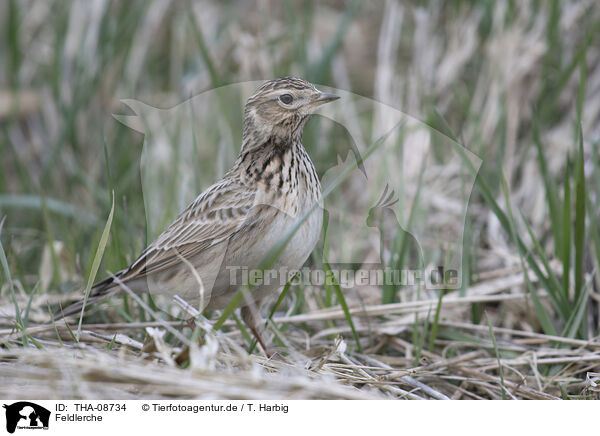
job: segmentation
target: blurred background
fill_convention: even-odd
[[[600,7],[595,0],[455,1],[267,1],[244,2],[192,1],[55,1],[5,0],[0,7],[0,218],[5,218],[0,236],[7,263],[0,274],[0,299],[4,308],[11,306],[9,287],[25,305],[32,294],[75,292],[87,279],[115,193],[115,212],[100,272],[117,271],[136,258],[148,241],[140,164],[145,136],[114,118],[113,113],[131,117],[137,111],[120,100],[132,98],[154,108],[168,109],[204,92],[227,85],[291,75],[388,105],[450,140],[457,141],[482,160],[472,191],[448,182],[455,174],[433,135],[413,131],[400,135],[386,152],[366,166],[369,175],[389,161],[413,170],[411,182],[400,187],[399,217],[402,225],[421,225],[421,234],[435,231],[438,257],[444,253],[440,246],[459,235],[462,242],[462,294],[476,284],[494,282],[484,293],[531,294],[531,300],[474,303],[445,317],[480,324],[485,310],[495,326],[590,340],[599,333],[600,212],[598,198],[600,191]],[[309,123],[303,140],[321,176],[346,154],[350,136],[361,152],[367,150],[382,119],[350,100],[344,107],[342,128],[317,119]],[[207,132],[206,138],[214,138],[215,159],[198,180],[191,181],[192,193],[225,171],[240,145],[242,104],[247,95],[237,95],[203,107],[222,121],[219,132],[229,131],[227,138]],[[422,161],[412,144],[425,144],[435,168],[449,172],[448,178],[423,181],[415,171]],[[349,303],[397,303],[399,297],[379,289],[367,292],[347,291]],[[323,299],[293,300],[288,315],[340,303],[330,289]],[[429,322],[417,317],[412,338],[428,338],[431,352],[442,332],[426,331]],[[344,188],[366,207],[376,202],[382,191],[362,192],[349,181]],[[413,215],[411,206],[420,194],[430,199],[430,205]],[[184,196],[170,204],[165,221],[176,214],[188,198]],[[225,156],[218,152],[234,144]],[[429,295],[436,300],[443,292]]]

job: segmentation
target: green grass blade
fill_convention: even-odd
[[[112,206],[95,254],[91,270],[86,287],[83,305],[81,310],[76,337],[78,341],[80,339],[82,322],[86,304],[94,282],[97,274],[110,233],[111,225],[113,220],[115,205],[115,195],[113,190]]]
[[[73,205],[56,199],[44,197],[45,206],[49,212],[69,218],[73,218],[86,225],[94,225],[98,223],[97,217],[84,210]],[[0,194],[0,209],[12,208],[19,209],[29,209],[42,211],[42,199],[40,196],[31,194]]]
[[[50,324],[52,324],[54,330],[58,341],[61,347],[64,345],[55,322],[54,315],[54,313],[49,304],[48,302],[47,305],[48,313],[50,317]]]
[[[78,343],[79,341],[79,340],[69,325],[65,320],[64,323],[71,338],[72,338],[73,342]]]
[[[110,351],[113,349],[116,342],[116,338],[117,334],[115,333],[111,341],[107,346],[107,350]]]
[[[565,320],[570,312],[570,306],[568,296],[561,291],[562,287],[555,273],[554,273],[537,237],[535,235],[530,225],[522,213],[520,212],[522,220],[534,245],[537,254],[548,276],[549,283],[553,286],[545,289]],[[527,275],[527,271],[525,268],[525,272]]]
[[[581,127],[582,123],[582,117],[585,100],[587,77],[587,71],[586,58],[587,44],[580,48],[582,49],[583,53],[579,62],[580,68],[580,78],[578,87],[577,91],[576,110],[576,116],[577,126]]]
[[[558,191],[556,184],[550,175],[548,170],[548,166],[544,151],[539,134],[539,126],[536,118],[533,121],[533,140],[537,150],[537,154],[540,171],[543,180],[548,201],[550,222],[556,247],[556,252],[563,253],[563,240],[561,236],[563,231],[562,223],[563,219]]]
[[[213,324],[213,330],[218,331],[232,314],[244,298],[244,292],[251,292],[245,288],[240,288],[236,293],[227,306],[226,306],[218,320]]]
[[[45,198],[42,194],[41,198],[42,214],[42,219],[49,249],[51,255],[51,259],[53,272],[52,276],[55,283],[62,283],[59,265],[58,258],[55,248],[55,240],[54,233],[49,214],[46,205]]]
[[[335,33],[324,50],[317,64],[310,67],[309,72],[308,79],[317,83],[320,83],[326,80],[329,74],[332,62],[336,54],[342,47],[344,41],[344,37],[352,21],[362,6],[363,0],[351,0],[347,6],[339,24],[336,29]]]
[[[590,225],[589,230],[594,249],[593,251],[596,261],[596,269],[600,271],[600,233],[598,228],[594,225]],[[589,196],[589,191],[586,197],[588,205],[587,209],[588,213],[588,219],[590,223],[600,222],[600,217],[596,216],[593,209],[592,201]]]
[[[294,276],[291,280],[287,282],[279,296],[270,313],[268,319],[272,319],[272,318],[280,305],[282,303],[289,292],[289,290],[291,287],[292,282],[296,276]]]
[[[359,354],[363,352],[359,336],[355,328],[354,323],[344,296],[341,290],[341,288],[334,275],[330,266],[328,262],[324,262],[325,271],[326,277],[330,277],[333,288],[344,313],[346,319],[350,327],[359,352]]]
[[[496,201],[489,186],[481,177],[477,177],[478,173],[465,153],[461,146],[457,141],[446,121],[440,112],[436,107],[435,113],[438,117],[438,121],[442,124],[441,129],[437,129],[436,126],[431,126],[450,138],[455,149],[463,160],[468,170],[476,177],[475,183],[484,199],[498,220],[505,231],[510,234],[511,230],[510,220],[500,207]],[[534,258],[529,255],[527,247],[519,235],[515,233],[515,243],[522,256],[526,259],[529,266],[543,286],[547,289],[553,286],[552,282],[545,276]]]
[[[575,220],[574,239],[575,261],[574,269],[575,291],[575,300],[577,301],[581,293],[584,280],[585,231],[586,201],[586,181],[584,171],[583,133],[580,126],[579,137],[579,148],[576,162],[575,177]]]
[[[574,305],[571,315],[567,321],[562,332],[562,337],[575,338],[579,329],[583,330],[582,322],[584,321],[584,316],[587,310],[591,286],[593,282],[593,275],[592,278],[587,282]]]
[[[3,246],[0,239],[0,262],[2,266],[6,279],[8,283],[9,292],[15,308],[16,320],[18,325],[22,327],[23,323],[20,310],[16,296],[15,291],[14,285],[6,256]],[[1,237],[3,227],[6,217],[3,217],[0,223],[0,235]]]
[[[433,322],[431,327],[431,331],[429,339],[429,351],[433,351],[434,346],[437,335],[438,326],[442,305],[442,301],[446,291],[442,289],[440,292],[436,309]]]
[[[194,37],[200,51],[200,54],[207,68],[213,87],[219,87],[221,84],[221,77],[218,73],[213,59],[204,37],[202,30],[192,9],[190,9],[188,15]]]
[[[597,20],[587,28],[585,39],[581,42],[571,60],[566,67],[561,73],[556,84],[553,88],[549,99],[544,106],[548,110],[558,107],[557,102],[562,92],[568,83],[573,73],[581,62],[585,62],[585,58],[587,53],[587,48],[589,44],[600,30],[600,20]]]
[[[529,276],[528,268],[527,270],[524,260],[522,256],[520,256],[521,266],[523,270],[524,274],[525,281],[527,288],[529,294],[533,302],[536,314],[544,332],[549,335],[556,336],[556,331],[551,316],[542,304],[533,285]],[[558,303],[556,307],[560,307]]]
[[[252,354],[253,351],[258,341],[250,335],[244,324],[236,314],[232,312],[231,317],[235,321],[236,325],[240,331],[242,336],[250,346],[248,354]]]
[[[429,309],[426,317],[424,321],[423,327],[419,334],[419,313],[415,311],[415,317],[413,325],[414,364],[416,366],[420,365],[420,361],[421,357],[425,344],[425,339],[429,331],[431,309]]]
[[[556,333],[555,331],[549,315],[539,300],[539,298],[530,280],[526,265],[525,266],[524,255],[519,251],[520,260],[528,290],[534,303],[534,307],[539,320],[544,330],[548,334]],[[508,187],[505,177],[502,177],[502,187],[506,204],[507,214],[510,220],[510,231],[509,233],[516,244],[517,241],[517,233],[511,206]]]
[[[571,264],[571,236],[572,232],[571,213],[571,206],[570,163],[568,156],[565,168],[564,196],[563,213],[563,225],[561,242],[562,250],[559,254],[562,263],[563,273],[563,295],[568,301],[569,295],[570,272]]]
[[[28,324],[30,310],[33,299],[33,298],[35,294],[39,288],[39,281],[34,287],[32,290],[30,295],[28,301],[23,318],[23,328],[26,329]]]

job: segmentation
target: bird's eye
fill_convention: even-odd
[[[279,98],[281,102],[285,104],[289,104],[292,102],[293,98],[290,94],[284,94],[279,97]]]

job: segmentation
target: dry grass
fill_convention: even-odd
[[[515,399],[600,399],[600,299],[598,226],[600,185],[600,94],[599,8],[594,0],[565,2],[493,2],[414,5],[391,0],[344,8],[335,1],[311,6],[264,1],[266,8],[224,6],[218,2],[4,2],[0,7],[0,25],[8,34],[0,43],[0,62],[8,68],[0,74],[0,220],[6,215],[0,234],[7,265],[0,265],[0,398],[64,398]],[[144,247],[144,176],[139,169],[141,136],[113,120],[112,112],[130,114],[118,101],[133,97],[161,107],[173,106],[202,91],[226,84],[265,79],[293,73],[319,83],[373,98],[443,131],[436,109],[462,143],[484,161],[478,179],[490,187],[491,197],[507,213],[502,177],[515,219],[510,231],[478,184],[472,195],[455,182],[461,168],[447,158],[433,159],[421,183],[417,169],[437,147],[431,132],[413,129],[364,164],[369,175],[378,175],[381,167],[403,170],[402,215],[419,203],[417,235],[429,252],[442,257],[450,244],[463,246],[464,289],[440,295],[440,291],[407,292],[390,303],[376,286],[344,290],[350,316],[328,289],[309,287],[292,289],[269,323],[267,337],[277,354],[269,360],[258,350],[249,355],[249,343],[233,318],[218,331],[210,329],[218,314],[198,322],[199,346],[177,310],[164,303],[160,321],[129,298],[117,297],[85,316],[79,341],[73,339],[78,320],[51,322],[48,306],[71,301],[88,278],[114,189],[117,193],[114,220],[99,276],[127,265]],[[206,134],[216,158],[171,193],[174,200],[147,235],[181,208],[192,195],[221,174],[235,150],[225,148],[239,142],[238,112],[211,105],[222,123],[203,117],[194,128]],[[338,118],[362,152],[396,120],[383,109],[365,111],[359,100],[347,99]],[[360,178],[347,180],[341,192],[342,209],[332,200],[330,215],[362,220],[359,211],[372,204],[382,190],[367,188]],[[325,125],[327,144],[314,144],[319,128],[311,126],[304,139],[321,175],[337,161],[338,131]],[[567,181],[571,181],[571,202],[555,211],[550,199],[553,186],[562,202]],[[568,308],[562,311],[553,298],[554,281],[563,289]],[[378,254],[377,239],[360,240],[369,260]],[[579,124],[583,129],[581,179],[576,179]],[[576,192],[584,184],[587,216],[581,221]],[[332,235],[332,257],[345,253],[344,240]],[[547,175],[536,147],[535,124],[546,160]],[[565,210],[572,226],[556,226]],[[349,320],[353,323],[363,352],[354,341]],[[562,249],[561,237],[567,237],[571,251]],[[467,219],[460,214],[469,199]]]
[[[404,335],[413,327],[415,312],[422,315],[436,303],[432,301],[358,307],[354,309],[354,318],[365,352],[346,354],[346,343],[340,338],[352,336],[339,307],[296,315],[275,317],[273,321],[285,343],[270,360],[261,354],[249,355],[237,328],[225,333],[212,331],[207,320],[201,322],[201,346],[187,340],[173,345],[165,339],[165,332],[174,328],[181,332],[188,329],[182,321],[125,322],[83,325],[79,343],[74,341],[75,323],[40,324],[47,317],[45,297],[35,297],[30,310],[30,322],[38,324],[27,329],[30,345],[22,347],[21,336],[6,325],[0,331],[3,346],[0,370],[0,396],[12,398],[176,398],[397,399],[500,399],[504,396],[514,399],[558,399],[565,395],[598,399],[600,337],[587,340],[570,339],[510,328],[494,327],[496,346],[491,341],[488,327],[467,322],[470,302],[517,306],[528,300],[525,294],[503,292],[512,282],[493,279],[471,289],[465,298],[448,298],[442,310],[440,328],[447,332],[447,338],[436,340],[435,353],[422,349],[418,367],[414,365],[415,347]],[[495,349],[505,355],[500,361],[503,375],[501,379]],[[561,368],[553,374],[539,372],[544,367]],[[142,331],[146,331],[144,344],[135,339]],[[492,324],[499,324],[496,311],[491,311]],[[284,325],[289,327],[284,336],[279,329]],[[336,327],[325,328],[336,321]]]

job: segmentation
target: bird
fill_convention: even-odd
[[[292,229],[296,229],[271,268],[276,271],[282,267],[291,270],[301,268],[319,240],[322,224],[322,212],[314,206],[321,201],[321,186],[317,172],[302,142],[302,131],[317,107],[338,99],[337,95],[319,91],[312,83],[297,77],[284,77],[264,82],[246,102],[243,115],[243,128],[241,149],[233,166],[222,178],[199,195],[179,215],[141,254],[130,266],[93,285],[85,306],[119,293],[122,283],[137,293],[147,292],[180,297],[190,304],[199,304],[199,312],[224,309],[237,293],[240,283],[232,279],[232,271],[257,268],[272,249]],[[273,280],[250,289],[240,306],[242,318],[266,353],[267,348],[259,332],[260,315],[257,310],[265,298],[280,288],[280,281]],[[85,302],[81,300],[57,313],[61,318],[80,312]]]

